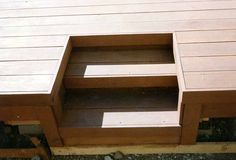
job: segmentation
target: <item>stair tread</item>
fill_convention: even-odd
[[[179,126],[179,112],[177,108],[178,94],[178,90],[174,89],[145,88],[144,88],[131,88],[127,89],[85,89],[74,92],[69,92],[65,99],[64,107],[65,111],[64,111],[62,120],[61,127],[76,127],[81,128],[86,127],[109,128],[132,127],[152,127],[175,126]]]
[[[177,111],[155,111],[147,110],[143,111],[139,110],[133,111],[135,110],[115,109],[71,109],[66,111],[62,120],[61,128],[62,127],[86,127],[84,128],[91,127],[105,128],[136,127],[155,127],[178,126],[179,124],[179,112]]]
[[[91,64],[93,65],[87,64],[69,64],[67,70],[65,74],[66,77],[70,76],[74,76],[86,78],[108,77],[130,77],[151,76],[176,76],[176,68],[175,64],[135,64],[129,65],[125,64],[119,65],[99,65]]]

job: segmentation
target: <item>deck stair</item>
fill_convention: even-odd
[[[63,82],[65,90],[62,118],[59,129],[63,142],[67,145],[92,144],[132,144],[155,143],[178,143],[180,138],[179,112],[178,105],[178,88],[176,68],[173,54],[171,34],[167,35],[142,35],[130,37],[126,36],[114,37],[112,43],[101,37],[92,37],[95,39],[86,39],[87,43],[82,44],[71,41],[75,45],[72,49]]]

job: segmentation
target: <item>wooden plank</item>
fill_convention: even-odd
[[[183,44],[179,44],[178,46],[181,57],[195,57],[220,56],[235,56],[236,54],[236,42],[218,42],[216,43],[201,43]]]
[[[141,77],[125,77],[105,78],[84,78],[73,76],[69,77],[65,77],[64,80],[65,88],[118,88],[137,87],[177,87],[178,85],[176,76],[165,76],[157,77],[153,76]]]
[[[199,154],[206,153],[235,153],[236,151],[236,146],[235,142],[207,142],[205,143],[199,143],[192,145],[157,145],[153,144],[145,145],[122,145],[104,146],[100,145],[88,146],[83,145],[79,146],[63,147],[52,147],[50,148],[53,154],[56,155],[97,155],[101,154],[101,155],[113,153],[117,151],[119,151],[125,154],[148,154],[175,153],[201,153]]]
[[[221,117],[235,117],[236,115],[236,103],[205,103],[204,105],[203,103],[203,108],[202,110],[201,117],[214,117],[212,118]]]
[[[134,109],[115,109],[111,108],[113,109],[73,109],[68,110],[64,113],[61,126],[64,127],[88,128],[122,128],[145,127],[159,127],[178,126],[179,124],[179,116],[177,111],[157,111],[153,108],[148,111],[149,109],[147,108],[143,110],[141,109],[135,109],[135,111],[132,110]]]
[[[44,132],[47,139],[47,141],[50,146],[59,147],[63,146],[63,143],[59,134],[58,127],[58,125],[56,121],[54,113],[51,106],[47,106],[43,107],[39,107],[36,111],[37,113],[37,117],[39,121],[40,119],[40,123],[42,127]]]
[[[199,90],[204,89],[210,89],[208,90],[215,89],[235,89],[236,87],[236,71],[217,71],[213,72],[185,72],[184,74],[186,86],[187,89],[195,89]]]
[[[30,93],[31,92],[43,92],[47,93],[49,89],[50,84],[52,80],[53,75],[30,75],[28,76],[0,76],[0,82],[1,84],[0,89],[0,93],[3,94],[7,94],[8,92],[12,92],[12,94],[15,92],[22,92],[20,93],[26,92]]]
[[[103,109],[107,109],[111,108],[118,109],[129,109],[133,108],[138,109],[142,109],[144,110],[149,108],[149,110],[172,111],[177,111],[178,92],[178,88],[170,88],[166,89],[154,88],[123,88],[113,89],[115,88],[107,89],[82,89],[74,91],[67,91],[65,96],[64,109]]]
[[[196,142],[198,128],[201,114],[202,107],[201,104],[185,104],[183,108],[183,116],[181,124],[182,125],[181,138],[181,144],[189,145],[190,144],[195,144]]]
[[[60,3],[59,3],[56,1],[52,0],[48,2],[49,1],[32,1],[32,0],[26,3],[26,2],[19,0],[16,1],[10,0],[9,1],[1,2],[1,9],[19,9],[38,8],[45,8],[60,7],[64,7],[83,6],[92,6],[111,5],[115,5],[134,4],[138,4],[153,3],[151,4],[158,3],[164,3],[175,2],[173,3],[180,2],[186,2],[197,1],[195,0],[152,0],[132,0],[128,2],[122,2],[115,0],[110,1],[106,0],[100,1],[96,0],[88,1],[76,0],[60,1]],[[199,1],[204,1],[202,0],[196,0]],[[210,1],[212,0],[207,0]],[[217,0],[213,0],[215,1]]]
[[[225,42],[236,41],[236,30],[215,30],[211,31],[197,31],[191,32],[176,32],[177,38],[178,43],[185,43],[208,42],[206,43],[215,42]]]
[[[56,74],[53,78],[53,80],[50,85],[50,89],[49,90],[52,96],[52,97],[58,94],[59,91],[61,87],[63,78],[65,73],[65,72],[69,59],[72,48],[71,41],[70,42],[70,38],[71,37],[67,36],[67,40],[65,41],[63,51],[62,53],[56,69],[56,71],[55,69]]]
[[[169,33],[175,31],[185,31],[208,30],[218,30],[227,29],[225,30],[235,29],[236,19],[222,19],[218,20],[206,20],[204,21],[200,20],[178,21],[173,21],[151,22],[138,22],[116,23],[104,23],[93,25],[95,24],[75,25],[69,25],[35,26],[13,27],[1,27],[0,34],[2,37],[7,36],[26,36],[49,35],[47,34],[54,35],[95,35],[128,34],[133,33],[131,34],[150,33]]]
[[[96,49],[90,50],[80,50],[73,52],[72,51],[71,57],[69,63],[74,64],[78,63],[97,64],[137,64],[158,63],[174,63],[174,59],[171,50],[167,49],[121,49],[103,49],[105,50],[99,49],[101,50],[94,48]]]
[[[20,75],[54,75],[55,70],[58,63],[58,60],[48,60],[44,61],[14,61],[0,62],[0,69],[1,71],[0,76],[4,76],[15,75],[13,76]]]
[[[233,1],[205,1],[203,2],[193,2],[185,3],[187,2],[171,3],[152,3],[136,4],[114,5],[104,5],[92,6],[67,7],[45,8],[38,8],[14,10],[6,10],[2,9],[0,12],[1,18],[18,17],[22,17],[43,16],[47,16],[70,15],[81,15],[98,14],[102,14],[133,13],[156,12],[179,11],[207,10],[226,9],[235,9],[236,7],[236,3]]]
[[[76,76],[86,78],[90,78],[117,77],[136,77],[157,76],[176,76],[176,71],[175,64],[144,64],[124,65],[90,65],[82,64],[84,65],[76,64],[69,64],[65,74],[65,76]]]
[[[155,21],[167,21],[194,20],[223,19],[236,18],[236,11],[233,9],[229,9],[225,10],[209,10],[197,11],[199,10],[193,11],[182,11],[170,12],[172,11],[164,12],[131,13],[125,14],[116,14],[82,15],[72,15],[44,16],[32,17],[0,18],[0,26],[24,26],[47,25],[60,25],[65,24],[69,25],[94,24],[104,23],[105,21],[109,21],[110,23],[131,22]]]
[[[28,94],[20,92],[12,92],[2,93],[0,97],[0,106],[19,106],[17,107],[24,106],[44,106],[51,105],[51,102],[52,100],[49,94],[43,93],[38,93],[35,91],[37,93],[33,93],[31,92]]]
[[[171,33],[167,33],[145,34],[141,33],[139,34],[127,34],[103,35],[93,35],[85,36],[87,35],[73,36],[71,38],[71,42],[74,48],[75,47],[92,47],[117,46],[138,46],[143,45],[141,46],[150,45],[168,45],[172,44],[172,35]]]
[[[60,132],[62,137],[65,144],[65,146],[80,145],[80,144],[85,145],[89,145],[89,144],[93,145],[97,144],[102,145],[115,145],[120,144],[118,145],[127,144],[145,144],[156,143],[163,144],[161,143],[170,144],[175,144],[179,143],[180,135],[180,127],[155,127],[153,128],[105,128],[101,129],[93,128],[87,128],[89,129],[84,128],[78,129],[80,128],[60,128]]]
[[[236,56],[213,56],[209,57],[183,57],[181,58],[183,71],[186,72],[197,72],[204,71],[204,72],[211,71],[235,71],[236,69]],[[232,52],[234,52],[233,49]],[[236,49],[235,52],[236,54]]]
[[[34,107],[30,106],[26,107],[10,106],[12,107],[1,106],[0,109],[1,113],[0,111],[1,116],[0,116],[1,121],[13,121],[11,122],[18,121],[28,121],[37,120],[37,114],[38,113],[34,112]]]
[[[0,49],[0,61],[14,61],[31,60],[55,60],[59,59],[61,54],[62,54],[62,47],[48,47],[50,48],[44,47],[46,48],[14,48]]]
[[[33,148],[31,149],[0,149],[0,157],[5,158],[5,157],[12,158],[17,158],[15,157],[20,158],[18,157],[27,158],[31,158],[38,155],[39,154],[38,149]]]
[[[63,46],[66,40],[66,36],[33,36],[35,37],[28,36],[30,37],[0,37],[0,48],[14,48],[31,47],[59,47]],[[0,36],[2,36],[2,34],[0,34]]]
[[[235,89],[226,88],[220,89],[221,88],[217,88],[213,89],[197,89],[197,90],[192,89],[188,89],[188,90],[183,92],[182,104],[183,103],[236,103],[236,99],[234,97],[236,96],[236,92]]]

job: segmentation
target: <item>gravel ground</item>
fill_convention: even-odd
[[[123,154],[118,152],[113,154],[107,155],[83,156],[52,156],[50,160],[236,160],[236,154],[160,154],[138,155],[121,155]],[[207,131],[207,134],[199,135],[197,140],[202,142],[211,141],[236,141],[236,118],[231,119],[211,119],[210,121],[201,123],[199,129]],[[12,148],[14,145],[14,148],[29,147],[33,147],[29,140],[28,136],[19,135],[16,127],[10,127],[4,128],[2,123],[0,123],[0,138],[0,148]],[[38,135],[38,137],[45,146],[47,145],[46,138],[42,135]],[[16,158],[0,158],[0,160],[26,160],[28,159]],[[31,160],[38,160],[36,157]]]
[[[151,154],[149,155],[125,155],[119,158],[119,159],[113,157],[115,156],[111,155],[107,155],[91,156],[54,156],[50,159],[53,160],[236,160],[236,154],[158,154],[160,155],[155,154]],[[1,160],[30,160],[30,159],[14,158],[2,158],[4,159],[0,159]],[[38,160],[36,159],[32,159],[33,160]]]

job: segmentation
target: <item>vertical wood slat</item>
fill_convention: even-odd
[[[202,107],[202,105],[200,104],[194,104],[188,103],[190,104],[185,104],[183,107],[182,127],[181,144],[188,145],[197,143],[196,142],[196,138],[197,136],[199,123],[201,115]]]

